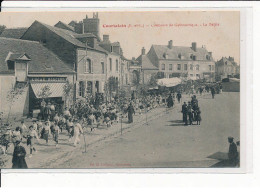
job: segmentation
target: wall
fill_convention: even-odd
[[[121,61],[120,56],[112,53],[113,54],[108,54],[107,59],[107,76],[108,78],[113,76],[114,77],[118,77],[116,78],[120,79],[121,63]],[[110,63],[109,59],[111,58],[112,60],[112,71],[110,71]],[[118,60],[118,71],[116,71],[116,60]]]
[[[105,53],[103,53],[91,50],[88,50],[86,56],[86,51],[83,49],[78,49],[77,52],[77,61],[78,69],[77,74],[78,72],[77,87],[77,97],[79,97],[79,81],[99,81],[99,88],[100,92],[103,92],[103,88],[102,88],[106,80],[106,74],[107,58]],[[92,64],[93,69],[93,73],[85,73],[85,68],[84,66],[86,65],[87,59],[90,59]],[[101,62],[104,62],[104,68],[105,66],[104,73],[103,75],[102,70]]]
[[[4,113],[4,117],[7,117],[9,112],[10,104],[10,102],[8,102],[7,97],[9,92],[12,88],[12,85],[15,84],[15,78],[14,76],[6,75],[0,75],[0,86],[1,90],[0,97],[0,112],[2,112]],[[12,106],[10,114],[10,117],[21,117],[28,114],[29,112],[29,97],[28,99],[29,92],[29,88],[30,87],[26,86],[22,94],[17,97],[19,98],[15,100]]]

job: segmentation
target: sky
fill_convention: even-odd
[[[100,24],[100,37],[104,34],[109,34],[111,41],[119,41],[123,50],[125,56],[130,59],[133,57],[137,58],[141,53],[142,47],[145,47],[147,53],[153,44],[158,45],[167,45],[169,40],[173,40],[173,46],[186,46],[190,47],[192,42],[197,42],[197,47],[205,46],[212,54],[215,61],[228,56],[234,57],[236,62],[240,63],[240,11],[145,11],[135,12],[127,11],[123,12],[115,11],[99,12]],[[8,28],[24,27],[28,27],[36,20],[51,25],[55,25],[59,20],[68,24],[71,20],[82,21],[88,14],[88,18],[92,17],[93,12],[5,12],[0,13],[0,25],[4,25]],[[119,25],[127,27],[116,27],[112,25]]]

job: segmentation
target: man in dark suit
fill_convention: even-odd
[[[185,122],[185,125],[189,124],[187,122],[187,105],[185,101],[184,104],[182,106],[183,122]]]
[[[228,137],[228,142],[230,143],[229,148],[228,156],[230,164],[230,166],[234,166],[233,167],[237,166],[239,160],[238,157],[238,153],[236,144],[233,142],[234,138],[232,137]]]

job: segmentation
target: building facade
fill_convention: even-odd
[[[235,63],[234,58],[229,56],[227,59],[227,57],[223,57],[218,61],[216,63],[216,75],[217,79],[222,80],[222,79],[236,76],[240,74],[240,69],[236,62]]]
[[[207,51],[205,47],[199,48],[197,47],[197,43],[195,42],[192,43],[191,47],[173,46],[172,40],[170,40],[167,45],[152,45],[152,46],[146,55],[144,47],[141,54],[138,58],[141,64],[145,82],[147,82],[152,73],[156,73],[158,78],[166,78],[179,77],[185,80],[192,80],[203,79],[207,81],[214,81],[215,75],[215,63],[212,56],[212,53]]]

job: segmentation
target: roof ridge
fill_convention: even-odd
[[[34,43],[38,43],[39,45],[39,42],[38,41],[26,40],[22,39],[10,38],[4,37],[0,37],[0,39],[4,39],[17,41],[28,42]]]

